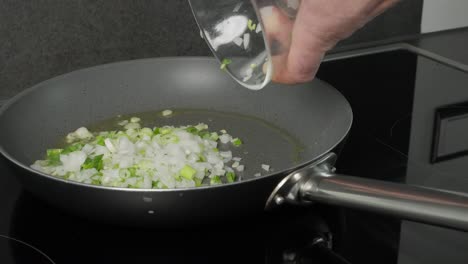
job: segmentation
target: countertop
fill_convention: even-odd
[[[423,34],[412,35],[389,39],[381,41],[363,43],[354,45],[340,46],[329,53],[334,54],[359,49],[379,46],[400,43],[406,43],[431,52],[466,65],[468,65],[468,27],[449,30]]]

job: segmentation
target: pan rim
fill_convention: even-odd
[[[205,186],[185,188],[159,189],[144,189],[116,187],[103,186],[87,184],[59,178],[33,169],[19,161],[11,155],[0,144],[0,153],[10,162],[22,169],[37,176],[41,176],[49,180],[58,181],[58,183],[75,185],[79,187],[85,187],[105,191],[114,191],[137,192],[147,193],[172,192],[182,192],[201,191],[209,189],[227,188],[250,183],[281,175],[285,177],[291,173],[307,166],[319,159],[337,147],[346,137],[351,129],[354,118],[351,106],[346,98],[342,94],[342,93],[326,82],[315,78],[323,84],[323,85],[337,93],[343,100],[349,110],[350,119],[345,131],[341,137],[325,151],[310,160],[303,161],[293,166],[257,177],[231,183],[227,183],[211,186]],[[159,57],[120,61],[97,65],[76,70],[56,76],[38,83],[28,88],[17,94],[7,101],[0,109],[0,117],[13,105],[22,98],[48,84],[56,81],[78,72],[85,72],[103,68],[132,63],[159,60],[174,60],[185,61],[190,60],[207,61],[211,63],[217,63],[215,58],[204,56],[184,56],[182,57]]]

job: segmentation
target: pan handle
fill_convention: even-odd
[[[267,205],[267,209],[286,202],[303,204],[313,202],[319,202],[377,212],[395,216],[403,219],[466,231],[468,231],[468,196],[463,194],[411,185],[400,184],[343,175],[334,174],[333,165],[336,158],[336,154],[330,153],[311,166],[291,174],[280,183],[270,197]]]

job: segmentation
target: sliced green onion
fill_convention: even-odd
[[[103,169],[103,160],[102,162],[103,155],[98,155],[93,158],[90,158],[88,157],[85,162],[82,166],[83,169],[89,169],[94,168],[99,171]]]
[[[226,175],[227,182],[231,183],[235,181],[235,178],[236,176],[234,172],[227,172]]]
[[[101,135],[97,135],[99,136],[96,136],[96,144],[101,146],[105,146],[105,141],[104,143],[105,137]]]
[[[171,110],[164,110],[163,112],[162,110],[162,115],[165,116],[169,116],[173,114],[173,111]]]
[[[60,154],[62,153],[62,149],[48,149],[47,152],[47,158],[49,165],[56,165],[60,164]]]
[[[249,30],[252,31],[256,29],[256,24],[254,23],[253,22],[250,18],[248,21],[247,27],[248,25]]]
[[[220,69],[222,70],[226,69],[227,65],[231,64],[232,62],[232,60],[227,58],[226,58],[222,60],[222,65],[221,63]]]
[[[195,175],[197,171],[195,169],[188,165],[185,165],[180,171],[180,175],[185,178],[189,180],[192,180],[194,175]]]
[[[221,178],[220,176],[213,176],[210,181],[210,184],[215,185],[220,184],[222,183]]]
[[[238,138],[233,138],[235,139],[231,139],[233,140],[231,141],[234,146],[238,146],[242,145],[242,141]]]
[[[65,154],[63,155],[76,151],[81,150],[83,148],[83,144],[79,143],[74,143],[76,144],[73,144],[69,146],[62,150],[61,154]]]

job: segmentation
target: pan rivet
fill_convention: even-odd
[[[179,193],[179,196],[182,197],[183,195],[183,193]]]
[[[149,210],[148,213],[150,214],[154,214],[154,211],[153,210]]]
[[[146,202],[152,202],[152,198],[150,197],[143,197],[143,201]]]
[[[284,198],[278,195],[276,195],[275,198],[275,203],[278,205],[280,205],[284,203]]]

